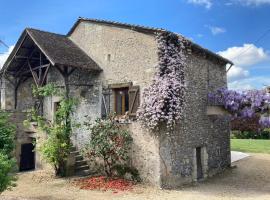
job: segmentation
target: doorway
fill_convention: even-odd
[[[21,150],[20,167],[20,171],[26,171],[35,169],[35,158],[34,145],[32,143],[28,143],[26,144],[22,144],[21,146]]]
[[[202,149],[201,147],[197,147],[196,150],[196,157],[197,173],[197,180],[199,180],[203,179],[203,172],[202,157]]]

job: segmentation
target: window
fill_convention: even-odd
[[[60,102],[53,102],[52,119],[51,117],[52,121],[54,121],[56,116],[56,112],[59,110],[60,106]]]
[[[132,118],[136,117],[136,113],[139,106],[140,95],[139,92],[139,86],[132,86],[132,84],[114,84],[112,85],[111,85],[107,88],[103,88],[101,102],[102,100],[101,109],[101,118],[105,118],[112,112],[116,113],[116,115],[121,116],[125,115],[127,112],[130,118],[131,116]]]
[[[118,89],[114,89],[115,99],[115,111],[116,115],[125,115],[129,110],[129,97],[128,88],[116,88]]]
[[[54,102],[54,113],[55,113],[59,110],[60,106],[60,102]]]

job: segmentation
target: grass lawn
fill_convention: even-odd
[[[234,151],[248,152],[255,153],[266,153],[270,154],[270,140],[264,140],[256,139],[258,140],[250,139],[231,139],[231,149]]]

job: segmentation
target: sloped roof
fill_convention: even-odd
[[[125,28],[133,30],[140,32],[146,33],[153,34],[160,32],[167,32],[168,30],[160,28],[156,28],[152,27],[138,25],[125,23],[116,22],[116,21],[103,20],[87,18],[79,17],[77,21],[75,23],[70,30],[67,35],[70,36],[76,28],[80,23],[81,22],[89,22],[98,24],[102,24],[106,25],[119,27],[121,28]],[[191,47],[198,51],[211,57],[213,57],[223,62],[228,63],[233,65],[232,61],[229,60],[205,48],[204,48],[188,39],[184,37],[186,40],[190,42]],[[179,35],[181,34],[175,33]]]
[[[4,65],[4,69],[8,68],[12,61],[14,57],[23,43],[25,38],[28,36],[35,44],[51,63],[53,65],[61,65],[73,67],[83,68],[91,70],[101,70],[97,63],[90,58],[90,57],[65,35],[56,34],[35,29],[30,28],[26,28],[22,34],[15,47],[7,60]]]

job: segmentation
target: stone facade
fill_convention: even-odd
[[[221,171],[230,165],[230,142],[229,137],[230,131],[229,120],[222,116],[208,116],[206,111],[208,103],[207,101],[208,93],[222,87],[226,87],[226,69],[224,66],[220,66],[210,61],[192,54],[188,57],[187,62],[186,75],[187,85],[186,104],[184,117],[179,123],[173,135],[168,136],[163,133],[160,138],[160,155],[162,159],[161,166],[162,171],[161,182],[162,186],[167,187],[172,187],[183,184],[192,182],[197,180],[196,148],[201,146],[201,153],[203,177],[211,176]]]
[[[202,179],[220,172],[230,165],[229,120],[223,116],[207,116],[207,101],[208,93],[227,85],[225,63],[221,64],[217,61],[192,52],[188,55],[186,70],[187,92],[186,96],[187,102],[183,119],[178,124],[173,134],[169,136],[165,134],[166,130],[162,130],[158,133],[150,133],[137,122],[133,121],[127,125],[134,140],[131,153],[132,165],[137,168],[143,181],[161,187],[175,187],[199,180],[198,173],[202,173]],[[81,123],[89,118],[94,119],[101,116],[102,94],[104,89],[117,84],[135,85],[140,87],[140,98],[144,89],[151,84],[158,62],[158,45],[154,34],[138,32],[138,31],[113,25],[101,24],[83,21],[79,23],[69,36],[70,39],[98,64],[102,71],[96,73],[77,68],[68,79],[70,96],[80,99],[73,118]],[[34,84],[33,79],[29,79],[18,88],[18,101],[17,110],[24,111],[32,106],[34,102],[31,93],[31,84]],[[8,109],[13,107],[12,100],[13,95],[11,86],[6,82],[2,84],[1,97],[2,108]],[[53,120],[55,105],[60,99],[56,96],[45,98],[43,106],[44,114],[48,120]],[[90,139],[89,133],[83,127],[75,130],[72,138],[74,145],[80,148]],[[65,87],[64,78],[56,68],[51,67],[47,76],[47,83],[53,83],[61,88]],[[114,111],[114,93],[111,92],[110,111]],[[201,167],[201,172],[197,170]],[[199,165],[198,160],[202,161]]]

